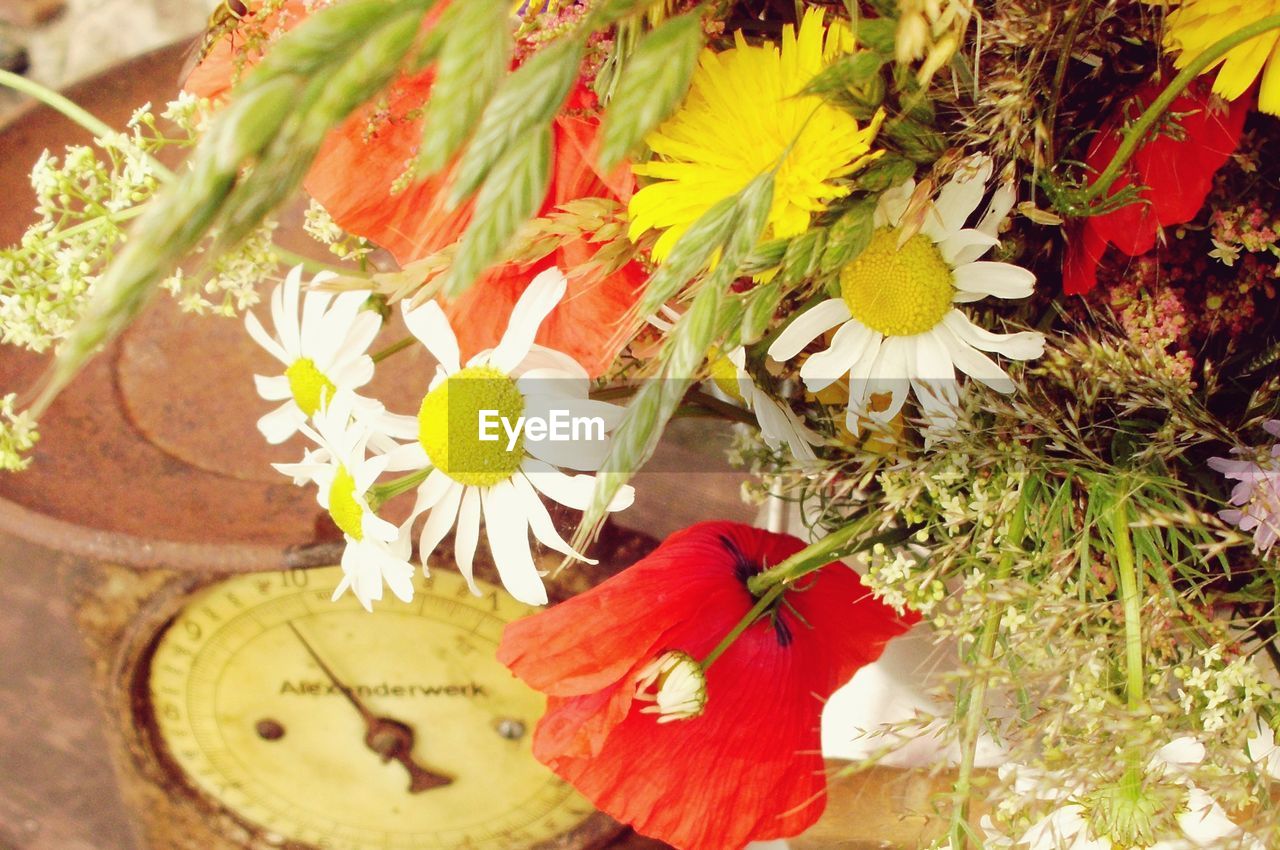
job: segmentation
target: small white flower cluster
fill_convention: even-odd
[[[328,247],[331,253],[344,260],[359,260],[367,256],[373,249],[368,241],[347,233],[334,220],[329,212],[316,200],[312,198],[304,215],[303,229],[312,238]]]
[[[33,447],[39,436],[35,422],[27,412],[14,413],[15,394],[11,393],[0,398],[0,470],[19,471],[29,465],[30,459],[22,456]]]
[[[1274,687],[1265,681],[1260,670],[1251,657],[1241,654],[1226,662],[1222,644],[1213,644],[1199,652],[1193,662],[1177,666],[1172,673],[1181,682],[1177,693],[1183,711],[1198,718],[1204,731],[1210,733],[1239,728],[1251,718],[1258,707],[1273,702],[1277,696]]]
[[[36,197],[36,219],[16,246],[0,249],[0,341],[40,352],[52,347],[70,331],[98,280],[100,270],[109,264],[126,238],[126,223],[140,215],[170,173],[154,157],[162,148],[192,145],[209,113],[208,101],[183,93],[159,114],[179,127],[177,134],[164,134],[149,103],[134,112],[124,132],[103,133],[94,139],[94,146],[68,146],[60,158],[45,150],[33,167],[30,178]],[[216,261],[208,281],[189,280],[180,272],[164,283],[189,311],[231,314],[256,302],[255,287],[276,264],[267,228],[234,252]]]

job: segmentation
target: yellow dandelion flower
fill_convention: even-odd
[[[1178,53],[1174,65],[1181,70],[1214,43],[1242,28],[1280,11],[1280,0],[1172,0],[1176,6],[1167,17],[1164,44],[1166,51]],[[1262,75],[1259,109],[1272,114],[1280,114],[1280,30],[1272,29],[1234,48],[1207,70],[1219,69],[1212,90],[1229,101],[1238,98]]]
[[[750,45],[737,33],[734,48],[719,52],[703,50],[688,96],[678,111],[645,139],[656,158],[632,168],[637,174],[656,179],[632,196],[629,233],[633,239],[652,227],[664,231],[653,249],[654,260],[661,262],[684,231],[715,203],[742,190],[756,176],[777,167],[772,204],[767,222],[767,236],[786,238],[807,230],[812,216],[849,191],[833,181],[852,173],[879,154],[869,152],[880,118],[861,128],[852,116],[814,96],[796,96],[832,59],[853,49],[853,35],[842,21],[825,27],[822,9],[810,9],[803,17],[797,34],[793,26],[785,27],[780,48],[774,44]]]

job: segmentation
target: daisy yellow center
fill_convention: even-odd
[[[360,501],[357,497],[354,479],[345,467],[340,466],[329,489],[329,512],[334,522],[345,534],[358,541],[364,537],[362,524],[364,509]]]
[[[311,358],[300,358],[292,363],[285,372],[294,401],[307,416],[312,416],[319,410],[325,401],[333,397],[337,387],[316,366]]]
[[[510,478],[519,470],[523,454],[523,434],[508,448],[510,440],[502,424],[496,424],[489,432],[497,434],[497,439],[483,441],[479,438],[483,411],[493,411],[483,416],[489,422],[510,424],[513,429],[524,410],[524,399],[514,381],[503,372],[491,366],[471,366],[447,378],[427,394],[422,403],[419,414],[419,440],[434,467],[465,486],[490,487]]]
[[[845,266],[840,275],[841,295],[853,317],[867,327],[887,336],[913,336],[930,330],[939,323],[951,308],[955,289],[952,271],[932,241],[922,234],[916,234],[899,247],[897,229],[883,228],[874,233],[870,243],[857,259]]]
[[[716,347],[709,352],[709,375],[716,387],[730,397],[740,402],[744,402],[739,384],[737,367],[724,355]]]

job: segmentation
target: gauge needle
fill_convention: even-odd
[[[451,777],[431,771],[415,762],[412,755],[416,734],[407,724],[389,717],[374,715],[349,686],[343,684],[292,622],[287,622],[288,626],[334,687],[338,689],[360,714],[366,725],[365,744],[382,758],[384,763],[394,759],[404,766],[410,777],[409,793],[417,793],[448,785],[454,781]]]

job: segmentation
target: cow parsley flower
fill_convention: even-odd
[[[847,374],[849,378],[848,428],[854,432],[861,417],[888,423],[903,408],[909,386],[929,419],[951,419],[958,400],[956,369],[1001,392],[1011,392],[1014,384],[1002,368],[982,352],[997,352],[1012,359],[1027,360],[1042,355],[1045,337],[1033,331],[999,335],[976,326],[956,305],[990,297],[1021,299],[1033,293],[1034,274],[1012,264],[978,261],[998,240],[995,234],[1004,210],[985,217],[975,229],[964,226],[982,199],[992,166],[988,157],[971,159],[925,210],[919,233],[904,227],[904,217],[916,187],[912,179],[882,195],[874,215],[875,230],[866,249],[840,272],[841,296],[821,302],[791,322],[770,346],[769,355],[777,361],[789,360],[827,331],[837,328],[828,348],[806,359],[799,373],[811,391],[818,392]],[[889,397],[885,405],[872,403],[875,396]]]

